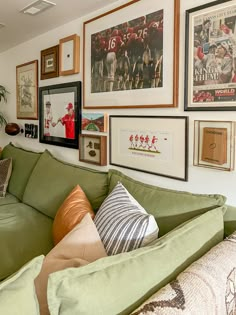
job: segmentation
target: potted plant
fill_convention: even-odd
[[[7,102],[7,94],[9,93],[4,86],[0,85],[0,104],[2,100],[5,102]],[[1,127],[7,124],[7,122],[5,118],[1,112],[0,113],[0,127]]]

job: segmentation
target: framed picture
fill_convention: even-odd
[[[219,111],[236,110],[236,43],[234,39],[236,35],[236,5],[235,1],[221,1],[221,0],[202,5],[186,11],[186,27],[185,78],[185,110],[190,111],[204,110],[209,111]]]
[[[39,115],[40,142],[55,145],[73,148],[78,148],[78,138],[81,128],[81,82],[77,81],[78,82],[73,82],[48,86],[42,87],[39,88],[39,99],[40,117]]]
[[[110,118],[110,164],[149,173],[171,178],[180,180],[187,181],[188,177],[187,161],[188,155],[188,117],[182,116],[115,116],[111,115]]]
[[[84,82],[83,89],[83,108],[130,108],[135,107],[139,108],[158,107],[178,107],[178,93],[179,35],[179,0],[150,0],[146,1],[134,0],[85,22],[84,21],[83,34],[83,78]]]
[[[59,53],[60,67],[59,72],[60,76],[67,75],[76,74],[74,73],[79,73],[79,62],[80,54],[79,56],[80,41],[80,37],[76,34],[60,39],[59,44]]]
[[[107,137],[105,136],[94,135],[80,134],[79,137],[79,159],[80,161],[98,165],[103,166],[107,165]]]
[[[17,119],[23,119],[34,120],[32,119],[38,120],[38,60],[33,61],[16,66],[16,99],[17,115]]]
[[[194,158],[193,165],[198,166],[212,168],[221,170],[230,171],[234,169],[235,157],[235,122],[231,121],[213,121],[196,120],[194,123]]]
[[[41,51],[41,80],[57,77],[59,76],[59,45],[57,45],[52,47],[51,47]]]
[[[87,112],[83,112],[82,115],[82,129],[83,131],[100,132],[107,132],[107,125],[108,117],[107,113],[98,113],[92,112],[94,113]]]

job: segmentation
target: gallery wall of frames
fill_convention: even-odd
[[[164,182],[171,187],[171,183],[191,181],[191,173],[193,169],[203,172],[216,172],[217,176],[235,170],[236,72],[236,6],[233,1],[223,1],[205,2],[201,0],[181,3],[177,0],[156,1],[134,0],[129,2],[120,0],[118,6],[110,6],[101,13],[93,13],[82,19],[68,31],[58,32],[62,36],[41,47],[33,59],[22,59],[15,65],[16,81],[16,120],[27,125],[27,132],[20,134],[15,137],[20,143],[25,134],[25,143],[34,141],[52,148],[58,147],[76,150],[78,163],[104,170],[114,166],[128,172],[136,171],[144,176],[157,176],[171,181]],[[30,130],[32,124],[39,128]]]

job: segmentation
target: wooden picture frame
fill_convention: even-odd
[[[78,136],[81,131],[81,82],[78,81],[41,87],[39,89],[39,107],[40,111],[39,122],[39,139],[41,143],[43,143],[77,149],[78,147]]]
[[[42,50],[41,53],[41,80],[49,79],[51,78],[58,77],[59,75],[59,45],[58,45]]]
[[[79,159],[80,161],[93,164],[103,166],[107,165],[107,137],[105,136],[86,134],[80,134],[79,137]]]
[[[79,73],[80,69],[80,56],[79,52],[80,46],[80,37],[76,34],[74,34],[61,39],[60,38],[59,45],[59,57],[60,63],[59,72],[60,76],[69,75]]]
[[[185,93],[184,102],[185,111],[227,111],[236,110],[236,47],[234,38],[236,34],[235,28],[236,24],[235,1],[223,1],[221,0],[212,2],[187,10],[186,13],[185,68]]]
[[[171,178],[184,181],[188,181],[188,117],[184,116],[119,116],[111,115],[109,131],[110,147],[109,155],[110,159],[110,164],[152,174]]]
[[[38,119],[38,60],[35,60],[16,66],[16,105],[17,119],[21,119],[36,120]]]
[[[110,11],[84,22],[83,31],[83,107],[88,109],[107,108],[127,108],[178,107],[178,102],[179,28],[179,0],[152,0],[146,1],[134,0]]]
[[[231,121],[216,121],[198,120],[194,120],[194,150],[193,165],[196,166],[216,169],[226,171],[230,171],[234,170],[235,165],[235,122]]]

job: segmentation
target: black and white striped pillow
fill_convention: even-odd
[[[0,197],[5,197],[8,184],[11,175],[12,169],[12,159],[10,158],[6,158],[8,159],[0,160]]]
[[[146,245],[157,239],[159,230],[154,217],[148,214],[144,208],[133,198],[122,184],[118,183],[108,197],[103,202],[95,217],[94,221],[100,236],[108,255],[113,255],[124,252],[127,252]]]

